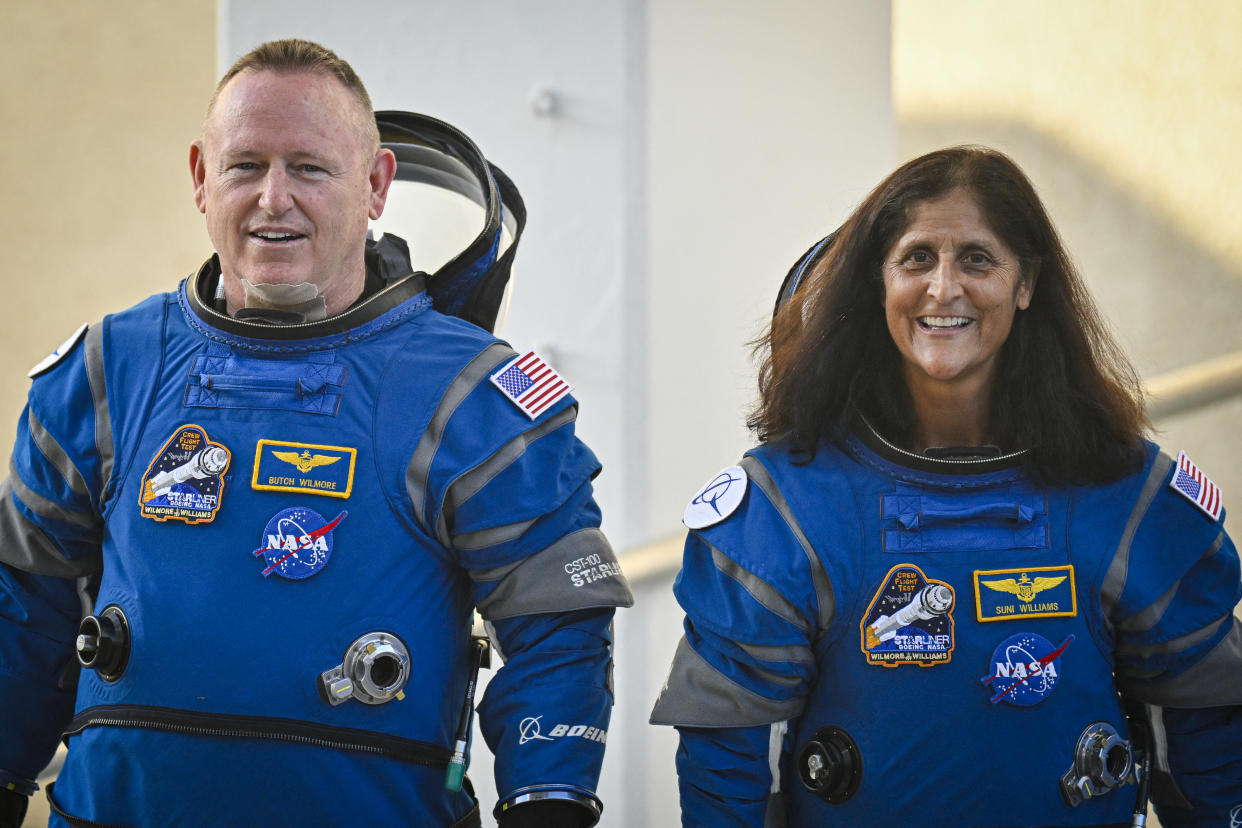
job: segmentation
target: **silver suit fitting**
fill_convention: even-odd
[[[1081,734],[1075,747],[1073,764],[1060,780],[1061,795],[1069,806],[1075,807],[1088,799],[1101,796],[1126,783],[1133,780],[1135,765],[1132,747],[1110,723],[1099,721],[1091,724]]]
[[[587,820],[583,825],[588,827],[597,825],[602,812],[603,804],[592,790],[576,786],[564,785],[550,788],[538,785],[533,785],[513,791],[504,799],[498,802],[493,811],[493,815],[499,820],[502,814],[515,807],[519,808],[524,804],[543,801],[557,801],[572,802],[583,808],[583,818]]]
[[[367,704],[375,705],[404,698],[404,688],[410,678],[411,662],[409,651],[403,641],[393,633],[378,631],[364,634],[351,643],[343,655],[342,663],[322,673],[319,677],[320,691],[333,707],[353,698]]]

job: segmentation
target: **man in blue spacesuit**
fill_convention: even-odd
[[[197,203],[217,254],[178,288],[79,331],[36,368],[0,502],[0,825],[15,825],[63,733],[69,753],[49,797],[56,825],[480,825],[478,807],[460,777],[476,669],[486,645],[471,638],[472,610],[477,607],[503,663],[479,708],[481,729],[494,755],[501,826],[587,826],[598,820],[597,782],[610,719],[611,617],[633,600],[600,525],[591,484],[600,464],[573,433],[577,407],[564,380],[534,354],[520,355],[478,327],[434,310],[421,274],[399,271],[367,241],[367,223],[382,213],[397,162],[380,141],[365,90],[349,65],[315,43],[280,41],[259,46],[224,75],[190,155]]]

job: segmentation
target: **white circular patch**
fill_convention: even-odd
[[[701,529],[715,524],[729,516],[740,504],[745,494],[748,480],[745,470],[737,464],[726,468],[709,480],[688,504],[683,515],[683,524],[690,529]]]
[[[58,364],[74,347],[84,335],[89,326],[84,322],[76,331],[51,353],[29,370],[28,377],[33,379]]]

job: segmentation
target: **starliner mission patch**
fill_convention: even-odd
[[[918,566],[901,563],[890,570],[872,600],[861,622],[861,646],[869,664],[891,667],[910,664],[928,667],[949,662],[954,648],[954,624],[952,615],[955,599],[954,589],[945,582],[927,578]]]
[[[212,521],[220,507],[224,484],[223,477],[231,458],[229,450],[221,444],[212,442],[202,427],[190,424],[178,428],[155,455],[143,477],[139,501],[141,516],[159,521],[178,520],[193,524]]]

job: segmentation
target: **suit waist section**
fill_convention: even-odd
[[[430,767],[445,767],[451,754],[450,750],[442,746],[386,733],[286,718],[221,714],[142,705],[99,705],[79,711],[66,730],[65,736],[74,736],[90,728],[102,727],[143,729],[220,739],[265,740],[367,754]]]
[[[417,577],[412,568],[363,588],[356,578],[336,583],[330,571],[306,583],[268,583],[260,576],[234,579],[213,594],[196,588],[197,579],[131,577],[132,561],[107,571],[94,612],[96,617],[124,614],[125,657],[112,669],[83,669],[76,706],[81,724],[101,718],[118,719],[113,726],[226,728],[246,732],[256,738],[279,738],[282,728],[304,736],[314,729],[328,734],[373,733],[424,744],[450,746],[465,694],[470,624],[467,594],[438,577]]]
[[[475,806],[466,789],[456,793],[445,790],[443,765],[404,761],[400,757],[420,759],[422,752],[407,745],[394,749],[385,735],[315,729],[307,742],[289,739],[303,736],[298,723],[212,716],[210,723],[185,725],[185,712],[115,709],[94,711],[98,724],[84,727],[71,737],[69,751],[55,786],[55,799],[71,823],[137,827],[170,825],[209,828],[221,825],[294,825],[453,826]],[[190,733],[145,726],[157,721],[166,726],[196,728]],[[102,721],[141,722],[143,726],[108,726]],[[269,738],[237,736],[267,729]],[[356,742],[371,743],[372,749],[360,750]]]
[[[903,627],[906,648],[887,651],[903,657],[892,660],[878,660],[866,637],[877,625],[855,627],[832,651],[830,674],[813,688],[806,709],[795,727],[785,772],[797,826],[834,822],[880,826],[900,824],[894,816],[922,813],[927,823],[972,826],[1104,825],[1125,820],[1134,802],[1136,788],[1129,784],[1071,805],[1062,790],[1062,779],[1077,780],[1076,760],[1085,736],[1103,722],[1122,741],[1129,741],[1129,727],[1111,678],[1111,665],[1096,648],[1082,618],[1041,618],[1032,622],[980,623],[968,616],[950,632],[947,646],[917,627]],[[799,751],[834,727],[846,731],[858,751],[860,777],[856,792],[846,801],[834,803],[820,798],[799,781]],[[927,654],[942,656],[938,661],[911,658]],[[1127,749],[1119,749],[1115,756],[1120,763]]]

